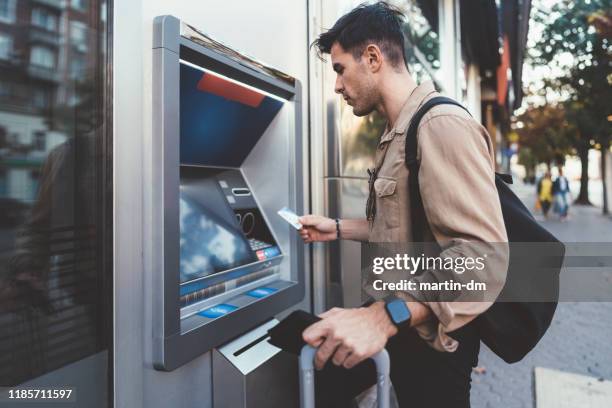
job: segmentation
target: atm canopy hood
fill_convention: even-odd
[[[180,157],[181,163],[186,164],[206,166],[224,166],[239,167],[282,107],[285,102],[282,98],[223,76],[190,63],[181,60],[180,73],[180,130],[181,134]]]

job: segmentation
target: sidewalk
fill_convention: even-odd
[[[571,303],[560,303],[551,326],[547,333],[534,350],[521,362],[509,366],[483,345],[481,349],[479,365],[481,374],[473,372],[471,400],[473,408],[511,408],[515,407],[528,408],[535,407],[534,374],[534,367],[545,367],[607,380],[612,380],[612,303],[575,302]],[[561,222],[554,216],[545,222],[540,214],[535,216],[549,231],[564,242],[612,242],[612,218],[601,215],[601,209],[592,207],[573,206],[570,211],[570,219],[566,222]],[[535,201],[535,186],[518,184],[512,188],[532,211]]]
[[[603,216],[601,208],[591,206],[571,205],[569,213],[569,220],[566,222],[559,221],[558,216],[551,210],[549,214],[549,219],[545,220],[542,214],[538,213],[534,214],[537,220],[547,229],[563,242],[612,242],[612,217]],[[515,179],[515,184],[511,187],[519,197],[532,212],[534,211],[536,197],[535,193],[536,187],[533,185],[527,185]]]

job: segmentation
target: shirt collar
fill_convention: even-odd
[[[413,116],[424,101],[431,93],[435,92],[435,88],[432,81],[426,81],[419,85],[415,89],[408,98],[401,110],[394,127],[387,132],[385,132],[381,138],[380,143],[393,139],[396,134],[404,134]]]

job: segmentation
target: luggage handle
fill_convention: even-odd
[[[317,349],[309,345],[305,345],[302,349],[299,357],[300,377],[300,408],[315,408],[314,371],[314,359]],[[377,373],[377,402],[379,408],[389,408],[390,402],[390,360],[387,351],[384,349],[370,358],[375,362]]]

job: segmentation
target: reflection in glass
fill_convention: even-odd
[[[28,1],[0,0],[0,386],[14,386],[30,381],[48,381],[48,386],[66,386],[59,378],[77,362],[89,357],[102,355],[102,369],[79,372],[80,377],[92,378],[92,389],[100,392],[96,397],[98,406],[108,406],[108,353],[112,332],[112,274],[111,243],[112,230],[110,137],[105,120],[108,80],[106,68],[111,64],[106,53],[107,21],[104,10],[110,9],[103,0],[75,1]],[[78,59],[84,62],[77,72],[71,72],[71,62]],[[74,26],[84,28],[76,35],[70,30]],[[84,47],[73,44],[76,37]],[[79,395],[79,400],[86,401],[86,396]]]
[[[406,21],[404,25],[404,32],[406,40],[406,54],[410,71],[413,76],[418,83],[428,80],[435,80],[435,74],[440,68],[439,42],[438,27],[438,2],[419,0],[408,0],[402,2],[406,17]]]
[[[340,126],[342,157],[342,175],[346,176],[367,178],[367,168],[374,166],[374,153],[378,144],[379,139],[384,130],[386,122],[382,116],[375,112],[363,117],[356,117],[353,113],[352,108],[342,100],[340,110],[341,114],[340,118]]]

